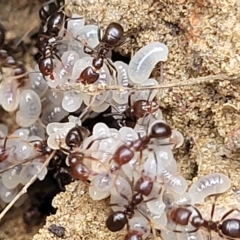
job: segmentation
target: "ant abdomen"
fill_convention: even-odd
[[[222,222],[223,223],[219,225],[219,229],[220,229],[222,234],[228,238],[226,239],[240,239],[240,220],[238,219],[233,218],[231,219],[227,219]]]
[[[151,138],[162,139],[170,138],[172,133],[172,131],[169,125],[168,125],[162,121],[156,121],[148,128],[150,129],[150,133],[149,134]]]
[[[116,211],[109,215],[109,216],[106,221],[106,225],[109,230],[113,232],[116,232],[122,230],[127,223],[128,221],[125,213],[121,211]]]

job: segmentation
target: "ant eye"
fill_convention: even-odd
[[[123,229],[127,222],[127,219],[124,213],[120,211],[117,211],[113,213],[107,218],[106,223],[107,228],[111,231],[114,232],[121,231],[119,230]]]
[[[170,127],[170,126],[163,122],[158,122],[160,121],[153,123],[151,127],[150,128],[150,137],[152,138],[163,139],[171,137],[172,131]]]

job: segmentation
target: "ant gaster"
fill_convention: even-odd
[[[107,65],[110,70],[113,69],[116,71],[114,66],[111,63],[107,57],[107,54],[115,48],[120,46],[124,44],[127,40],[122,40],[124,33],[123,27],[118,23],[114,22],[113,22],[108,25],[102,37],[101,36],[100,30],[99,28],[98,34],[99,42],[100,42],[99,46],[99,50],[94,49],[87,45],[84,46],[84,52],[88,54],[93,55],[94,57],[92,61],[92,66],[90,66],[84,69],[77,80],[78,80],[84,83],[91,84],[97,81],[99,77],[99,73],[97,71],[101,69],[103,67],[104,61],[105,59]]]

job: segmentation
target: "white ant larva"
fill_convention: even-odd
[[[231,186],[231,181],[226,175],[219,173],[213,173],[202,177],[192,184],[188,191],[191,196],[192,200],[192,202],[200,204],[204,202],[204,199],[208,196],[215,194],[219,194],[224,192],[228,190]]]
[[[162,61],[166,61],[167,59],[168,53],[168,49],[166,45],[162,43],[158,42],[153,42],[143,47],[138,51],[135,54],[132,58],[129,64],[128,74],[132,82],[137,83],[141,83],[148,79],[149,78],[152,71],[157,63]]]

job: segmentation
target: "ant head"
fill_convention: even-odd
[[[60,30],[61,30],[66,18],[65,14],[61,11],[59,11],[54,13],[48,18],[47,23],[47,33],[51,35],[51,34],[55,36],[56,34],[57,36]]]
[[[121,211],[116,211],[109,215],[109,216],[106,221],[106,225],[109,230],[113,232],[116,232],[122,230],[124,227],[128,222],[127,218],[125,213]]]
[[[118,44],[124,33],[123,27],[118,23],[115,22],[111,22],[106,29],[102,39],[102,43],[103,42],[112,47],[116,46]]]
[[[157,121],[155,122],[150,126],[150,130],[149,137],[152,138],[161,139],[165,139],[171,137],[172,131],[170,127],[170,126],[165,123],[161,121]]]
[[[79,148],[83,141],[89,134],[88,130],[86,128],[76,125],[78,126],[76,126],[70,130],[66,136],[66,141],[65,139],[66,144],[70,149],[75,148]]]

